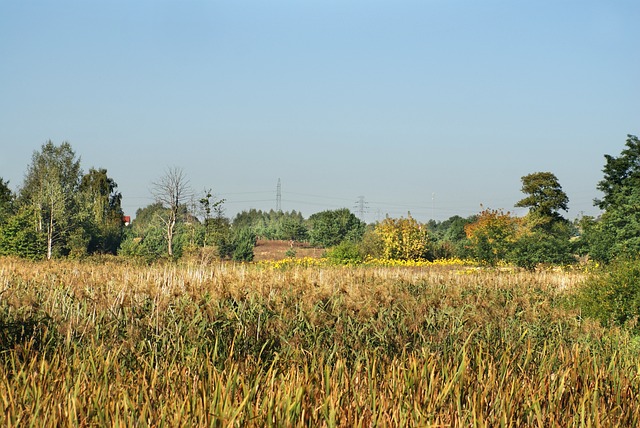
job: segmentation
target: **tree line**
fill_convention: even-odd
[[[482,208],[478,214],[467,217],[454,216],[444,221],[419,222],[408,213],[406,217],[386,219],[367,225],[347,208],[318,212],[305,219],[300,212],[265,211],[253,209],[241,212],[231,219],[225,216],[223,199],[216,198],[211,189],[196,193],[191,188],[185,173],[179,168],[169,168],[151,185],[155,202],[137,211],[135,221],[125,226],[121,204],[123,196],[105,168],[91,168],[86,173],[82,170],[80,159],[67,141],[57,145],[49,140],[34,152],[23,182],[16,193],[0,176],[0,254],[36,259],[50,259],[56,257],[83,257],[94,254],[109,254],[153,260],[164,258],[174,259],[190,255],[212,258],[251,261],[256,239],[299,241],[327,249],[326,256],[338,263],[357,263],[368,258],[423,260],[454,257],[472,259],[490,265],[505,262],[532,269],[541,264],[570,264],[582,257],[609,263],[618,258],[635,257],[640,250],[640,142],[636,136],[629,135],[619,156],[605,155],[604,176],[596,187],[604,195],[593,203],[603,211],[598,217],[585,216],[571,222],[562,215],[569,209],[569,198],[552,172],[535,172],[522,177],[523,198],[513,205],[529,209],[525,216],[519,217],[501,209]]]

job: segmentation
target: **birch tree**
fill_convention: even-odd
[[[80,166],[80,159],[76,157],[75,153],[68,142],[63,142],[59,147],[50,141],[42,145],[40,151],[34,151],[31,163],[28,168],[20,194],[21,202],[32,208],[33,216],[33,226],[36,232],[46,236],[46,248],[47,259],[52,259],[54,246],[59,243],[63,244],[66,237],[73,227],[73,219],[76,208],[76,197],[82,172]]]

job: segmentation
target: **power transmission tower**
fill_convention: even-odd
[[[355,206],[354,208],[356,209],[359,218],[364,221],[364,217],[365,215],[368,211],[368,204],[365,200],[364,196],[359,196]]]
[[[282,211],[281,202],[281,181],[279,177],[278,180],[277,185],[276,204],[276,212],[280,212]]]

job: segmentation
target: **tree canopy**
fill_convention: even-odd
[[[560,217],[559,211],[568,211],[568,207],[569,199],[559,183],[557,178],[552,172],[537,172],[522,177],[522,192],[527,196],[516,203],[515,206],[529,208],[531,215],[541,218],[552,219]]]
[[[107,169],[96,169],[92,168],[82,177],[79,188],[81,203],[87,214],[86,228],[91,231],[87,248],[88,252],[96,252],[116,254],[122,237],[123,211],[121,206],[122,196],[115,181],[107,175]]]
[[[508,212],[487,209],[467,218],[455,216],[441,222],[433,220],[424,225],[412,218],[391,219],[367,225],[346,208],[318,212],[305,219],[300,212],[265,211],[253,209],[239,213],[232,222],[224,216],[223,199],[218,199],[207,189],[199,200],[192,194],[185,173],[179,168],[169,168],[151,187],[156,202],[138,211],[133,223],[125,227],[123,217],[122,196],[115,181],[104,168],[92,168],[84,175],[79,158],[67,141],[57,145],[49,140],[34,152],[22,185],[15,194],[0,176],[0,254],[36,258],[60,256],[81,257],[88,254],[101,253],[142,256],[150,260],[166,256],[177,258],[185,255],[251,260],[256,239],[306,241],[314,246],[333,248],[329,253],[350,262],[367,257],[381,257],[406,259],[473,258],[492,265],[503,261],[531,269],[541,264],[573,263],[579,254],[605,261],[640,253],[640,140],[629,134],[620,156],[605,155],[604,176],[596,187],[603,195],[593,203],[604,212],[598,217],[585,217],[573,223],[563,217],[569,206],[569,198],[552,172],[536,172],[521,177],[523,197],[514,206],[528,209],[527,216],[517,217]]]
[[[15,255],[36,259],[42,257],[51,258],[55,256],[79,256],[98,252],[115,254],[120,244],[123,228],[121,202],[122,196],[117,190],[117,183],[107,175],[106,169],[92,169],[83,176],[80,159],[67,141],[57,145],[48,140],[40,149],[34,151],[23,182],[17,195],[12,195],[5,181],[0,178],[0,254]]]
[[[604,178],[599,182],[597,187],[603,194],[602,198],[594,200],[594,205],[604,210],[598,221],[591,221],[587,220],[582,222],[584,251],[596,258],[605,261],[610,261],[619,256],[637,256],[640,252],[640,142],[636,136],[628,135],[625,146],[619,157],[605,155]]]
[[[633,191],[640,188],[640,142],[637,136],[631,135],[627,135],[626,148],[622,150],[621,155],[617,157],[606,154],[604,156],[606,161],[603,169],[604,177],[597,185],[597,189],[603,193],[604,197],[594,200],[594,205],[604,210],[612,208],[618,208],[622,205],[626,204],[628,200],[633,198]]]
[[[9,217],[13,210],[13,205],[14,197],[13,193],[9,187],[9,182],[0,177],[0,224],[4,223]]]
[[[29,165],[20,196],[23,204],[31,206],[37,233],[42,233],[46,234],[47,256],[48,260],[52,257],[55,244],[63,253],[69,250],[66,245],[75,225],[72,214],[77,210],[77,194],[82,173],[79,159],[68,142],[64,142],[57,147],[50,139],[47,143],[43,144],[40,151],[34,151],[31,164]]]
[[[311,244],[326,247],[334,246],[345,240],[360,240],[365,230],[365,224],[346,208],[324,211],[314,214],[309,217],[309,236]]]
[[[500,260],[505,260],[516,240],[518,229],[521,223],[521,219],[515,217],[509,212],[505,212],[501,210],[483,209],[474,222],[465,225],[464,229],[469,240],[474,258],[488,265],[496,265]]]

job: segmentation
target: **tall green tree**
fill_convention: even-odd
[[[9,181],[5,181],[1,176],[0,178],[0,225],[6,222],[13,213],[14,209],[14,201],[15,197],[13,193],[9,187]]]
[[[77,194],[82,173],[79,160],[68,141],[57,146],[50,140],[41,147],[40,151],[34,151],[31,163],[28,168],[19,198],[22,204],[30,207],[33,214],[33,221],[32,226],[38,234],[45,234],[47,260],[52,258],[55,245],[59,246],[64,252],[69,237],[77,225],[73,218],[77,211]]]
[[[115,181],[107,175],[107,169],[91,169],[82,177],[79,190],[82,207],[87,211],[87,222],[86,227],[89,231],[90,239],[88,251],[116,254],[122,238],[124,225],[123,220],[123,211],[121,206],[122,196]]]
[[[574,232],[572,224],[561,215],[559,211],[568,211],[569,198],[563,190],[556,176],[550,172],[537,172],[522,177],[522,192],[527,196],[515,204],[516,207],[525,207],[529,209],[512,248],[506,259],[522,267],[533,269],[540,264],[569,264],[574,261],[573,250],[570,240]]]
[[[262,231],[267,225],[263,225],[265,216],[267,219],[269,214],[262,211],[254,208],[250,209],[237,213],[233,220],[232,224],[234,228],[250,228],[254,230],[260,236]]]
[[[619,156],[605,155],[604,178],[598,183],[597,187],[603,194],[602,198],[594,200],[594,205],[605,211],[597,222],[584,223],[585,229],[583,235],[587,244],[589,254],[603,261],[610,261],[619,256],[637,256],[640,252],[640,142],[637,136],[628,134],[625,147]]]
[[[295,210],[290,213],[285,213],[280,219],[278,226],[278,231],[277,236],[281,239],[295,241],[305,241],[307,238],[307,228],[302,214],[298,213]]]
[[[563,190],[556,176],[550,172],[537,172],[522,177],[522,192],[527,196],[515,204],[516,207],[522,207],[529,208],[529,213],[530,217],[534,218],[543,225],[547,225],[552,222],[562,219],[559,211],[568,211],[569,198]]]
[[[626,146],[618,157],[605,154],[605,165],[603,169],[604,177],[597,185],[597,189],[603,193],[603,197],[594,200],[594,205],[605,211],[611,208],[618,208],[628,202],[628,199],[633,197],[633,190],[638,189],[640,182],[640,142],[637,136],[631,135],[627,135]]]

